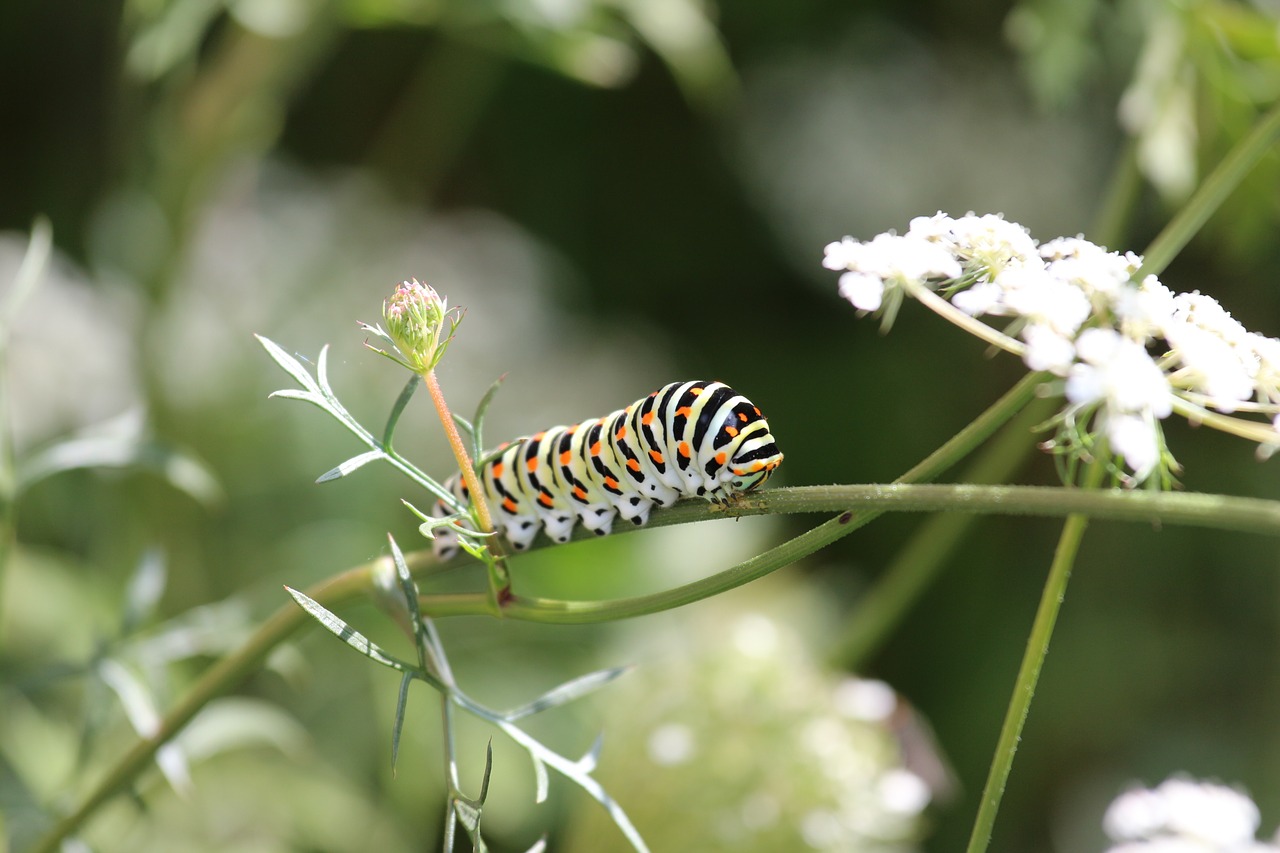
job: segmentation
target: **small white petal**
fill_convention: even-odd
[[[860,272],[846,272],[839,277],[838,289],[841,296],[850,302],[857,308],[864,311],[875,311],[881,307],[884,290],[884,281],[876,275]]]
[[[1040,371],[1044,370],[1051,371],[1060,376],[1064,376],[1068,373],[1075,355],[1075,346],[1069,338],[1044,325],[1030,325],[1022,330],[1022,337],[1027,346],[1023,359],[1025,364],[1033,370]]]

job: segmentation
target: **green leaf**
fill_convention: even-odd
[[[397,762],[398,752],[407,704],[407,700],[409,687],[413,680],[413,674],[405,673],[402,677],[400,684],[393,728],[393,740],[392,769],[394,774]]]
[[[26,251],[11,284],[0,310],[0,346],[7,338],[14,319],[24,303],[34,290],[42,277],[50,256],[52,247],[52,229],[48,218],[40,215],[33,223]]]
[[[266,337],[259,335],[254,335],[277,364],[288,373],[304,388],[316,394],[320,394],[321,388],[302,364],[292,356],[287,353],[278,345]],[[284,392],[277,391],[271,396],[293,396]],[[326,345],[321,354],[322,358],[327,349]]]
[[[629,665],[596,671],[573,679],[549,691],[533,701],[504,713],[503,718],[512,722],[548,709],[562,705],[588,694],[611,682],[632,668]]]
[[[152,737],[160,728],[161,716],[149,687],[129,669],[115,659],[106,658],[98,662],[95,673],[117,696],[132,728],[142,738]],[[160,747],[155,753],[155,761],[165,778],[176,791],[187,794],[192,788],[188,764],[184,753],[176,742],[169,742]]]
[[[380,449],[374,449],[350,458],[326,472],[316,479],[315,483],[319,484],[332,481],[347,476],[370,462],[386,459],[386,454]]]
[[[387,448],[391,448],[394,431],[400,417],[407,406],[421,380],[420,376],[415,373],[410,378],[398,397],[390,412],[383,436],[383,445]]]
[[[549,781],[546,765],[536,753],[529,752],[534,767],[536,786],[535,803],[540,804],[546,801],[548,797]]]
[[[93,468],[135,468],[156,474],[175,488],[207,506],[217,505],[223,498],[221,487],[211,471],[190,453],[164,443],[133,436],[88,435],[59,442],[25,459],[17,471],[17,489],[22,492],[41,480],[66,471]]]
[[[472,433],[474,448],[473,458],[480,460],[484,453],[483,440],[483,424],[489,407],[508,374],[504,373],[493,381],[479,402],[473,420],[473,428]],[[477,473],[482,467],[482,463],[476,462]]]
[[[153,548],[143,554],[125,592],[123,607],[121,635],[128,636],[141,624],[153,614],[166,586],[167,572],[163,555],[159,549]]]
[[[372,660],[400,672],[420,677],[425,675],[419,668],[387,653],[377,645],[354,629],[326,608],[303,593],[286,585],[285,590],[301,607],[327,630],[339,637],[348,645]]]

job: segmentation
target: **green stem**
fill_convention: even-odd
[[[968,846],[967,853],[981,853],[987,849],[996,817],[1037,684],[1082,538],[1088,524],[1088,517],[1073,513],[1065,522],[1037,611],[1001,731]],[[1086,474],[1085,490],[1094,490],[1101,482],[1106,466],[1099,458],[1092,462]]]
[[[1276,103],[1206,178],[1187,202],[1145,250],[1143,266],[1134,278],[1140,281],[1144,275],[1161,273],[1178,253],[1198,232],[1231,192],[1238,187],[1260,159],[1270,151],[1280,137],[1280,102]]]

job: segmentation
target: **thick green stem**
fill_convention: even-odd
[[[967,850],[971,853],[982,853],[987,849],[995,820],[1047,652],[1059,611],[1064,600],[1069,579],[1088,520],[1085,515],[1073,514],[1065,522],[1037,611],[999,738]],[[1105,464],[1095,459],[1086,475],[1085,489],[1095,489],[1105,473]]]

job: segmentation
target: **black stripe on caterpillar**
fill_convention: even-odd
[[[758,488],[777,469],[783,457],[758,406],[723,383],[702,381],[674,382],[609,415],[570,426],[559,426],[501,445],[478,473],[497,528],[517,552],[528,548],[542,529],[553,542],[567,543],[577,522],[598,535],[610,533],[615,516],[643,526],[653,506],[668,507],[684,496],[723,502],[733,493]],[[439,559],[449,559],[457,552],[457,533],[446,526],[435,531],[434,550]],[[471,500],[461,477],[455,473],[444,486],[464,504]],[[437,501],[431,514],[442,518],[451,512],[445,501]]]

